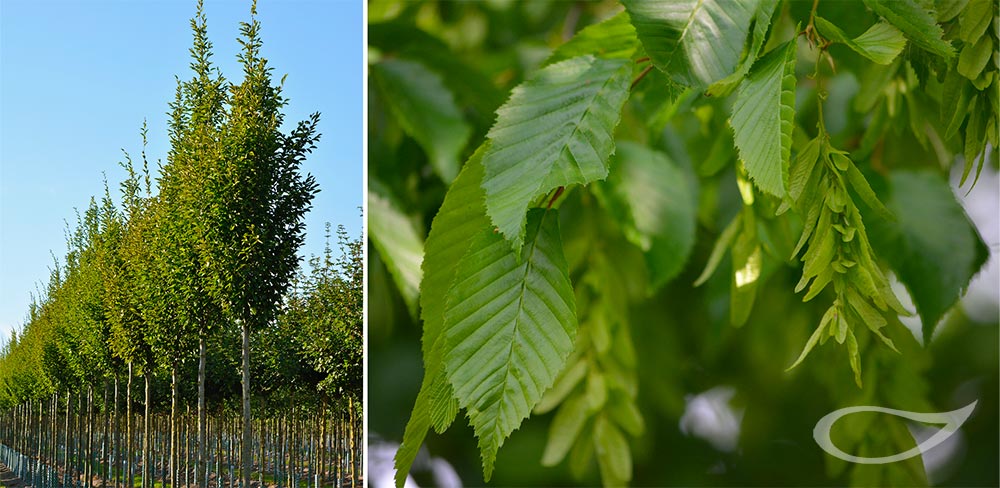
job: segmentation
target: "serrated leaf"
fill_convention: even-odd
[[[914,0],[864,0],[864,3],[876,13],[901,30],[914,44],[923,49],[947,59],[951,58],[954,54],[954,50],[950,43],[943,39],[943,31],[936,22],[934,14],[923,7]]]
[[[369,225],[369,237],[385,263],[412,316],[416,317],[418,293],[421,277],[421,265],[424,242],[422,236],[412,221],[387,198],[372,190],[368,195]]]
[[[455,263],[459,262],[469,248],[471,239],[484,229],[489,229],[490,223],[485,213],[484,194],[479,184],[483,176],[482,155],[485,149],[484,144],[469,159],[459,176],[451,186],[432,224],[425,247],[425,254],[422,266],[424,277],[420,285],[420,304],[423,323],[423,335],[422,339],[426,374],[443,377],[442,338],[446,293],[455,277]],[[432,422],[436,431],[441,432],[452,422],[457,403],[447,380],[442,383],[439,379],[434,382],[438,389],[431,397]]]
[[[490,222],[485,213],[484,193],[480,185],[484,172],[481,159],[487,144],[484,144],[471,156],[461,172],[449,189],[439,209],[432,222],[425,246],[422,267],[423,278],[420,284],[420,304],[424,330],[423,341],[423,351],[426,358],[440,334],[444,324],[445,297],[456,275],[456,265],[466,253],[474,236],[478,235],[482,230],[490,228]]]
[[[757,10],[758,0],[624,0],[624,4],[646,53],[650,56],[655,66],[678,82],[695,87],[707,86],[733,73],[743,52],[752,19]]]
[[[713,83],[706,91],[709,96],[724,96],[729,94],[742,80],[749,72],[764,45],[767,33],[770,26],[771,18],[779,0],[759,0],[753,21],[754,23],[751,41],[745,57],[741,60],[735,71],[727,77]]]
[[[558,187],[573,184],[584,184],[607,177],[607,160],[614,151],[613,131],[619,120],[622,107],[628,96],[631,68],[629,60],[599,59],[589,55],[574,58],[548,66],[513,90],[511,97],[498,111],[497,121],[488,134],[491,143],[483,157],[485,175],[482,185],[486,192],[486,208],[493,222],[517,253],[521,249],[525,232],[525,213],[532,200]]]
[[[984,34],[987,28],[994,17],[993,12],[993,5],[996,3],[992,0],[970,0],[968,4],[959,17],[959,38],[969,44],[976,44]]]
[[[618,428],[604,416],[600,416],[595,423],[594,430],[594,438],[595,452],[601,472],[602,481],[605,486],[621,486],[631,480],[632,474],[632,464],[631,449],[625,438]]]
[[[458,173],[460,153],[467,143],[472,131],[470,126],[465,122],[452,94],[438,75],[417,62],[399,59],[387,59],[371,66],[371,77],[382,93],[382,98],[389,107],[404,130],[420,144],[436,172],[446,183],[450,183]]]
[[[425,375],[422,385],[417,397],[414,408],[406,425],[402,442],[394,457],[395,479],[395,488],[403,488],[409,472],[430,427],[430,406],[429,399],[431,378]]]
[[[781,198],[785,196],[788,183],[788,174],[795,101],[795,42],[788,42],[772,50],[755,64],[748,78],[740,87],[733,108],[731,122],[734,132],[734,140],[749,176],[761,190]]]
[[[444,362],[459,405],[465,409],[479,441],[486,481],[491,477],[497,451],[504,441],[529,413],[562,370],[567,356],[572,350],[577,327],[574,296],[560,242],[557,210],[532,209],[528,214],[526,244],[517,257],[506,241],[491,229],[481,231],[457,266],[455,281],[446,298]]]
[[[618,144],[609,178],[597,186],[600,191],[596,192],[602,203],[621,225],[628,240],[643,250],[650,277],[650,289],[655,290],[679,274],[693,249],[697,207],[695,179],[664,153],[633,142],[623,141]]]
[[[395,457],[397,488],[401,488],[428,430],[432,425],[440,434],[450,425],[457,413],[457,401],[445,374],[442,355],[445,295],[455,276],[455,264],[464,256],[473,237],[491,224],[485,214],[484,195],[479,183],[483,174],[481,158],[485,146],[481,146],[469,160],[450,188],[432,223],[424,248],[424,256],[421,266],[423,278],[420,282],[420,311],[423,322],[422,346],[424,358],[424,378],[412,413],[405,430],[402,444]]]
[[[589,416],[588,409],[583,397],[575,396],[565,401],[554,416],[549,428],[548,440],[540,463],[544,466],[555,466],[564,459],[578,438]]]
[[[627,13],[623,11],[602,22],[588,26],[577,33],[568,41],[558,47],[546,61],[545,66],[582,55],[591,54],[599,58],[611,59],[615,58],[628,59],[632,56],[639,44],[635,29],[630,22]]]
[[[440,365],[440,350],[434,352],[438,366],[435,368],[437,372],[431,381],[429,394],[428,398],[429,402],[429,412],[431,424],[435,431],[440,434],[445,432],[450,426],[456,417],[459,409],[458,403],[454,396],[453,391],[444,370]]]
[[[832,23],[818,16],[815,19],[815,24],[821,34],[829,41],[842,43],[863,56],[879,64],[886,65],[890,64],[902,51],[906,43],[903,33],[890,24],[883,22],[876,23],[861,35],[854,39],[849,38],[842,30]]]
[[[991,36],[982,36],[976,44],[969,43],[964,46],[959,56],[957,67],[958,72],[970,80],[976,80],[984,69],[994,53],[992,38]]]
[[[934,329],[943,314],[956,302],[971,279],[984,263],[988,254],[985,245],[945,181],[933,173],[898,171],[891,174],[892,191],[888,206],[897,217],[896,221],[883,227],[876,222],[872,223],[872,241],[879,254],[887,260],[912,297],[923,326],[924,343],[928,344]]]

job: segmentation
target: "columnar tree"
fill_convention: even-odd
[[[207,36],[207,20],[203,10],[203,3],[199,1],[196,17],[190,20],[195,42],[191,49],[193,78],[186,82],[178,82],[175,101],[171,105],[170,135],[171,145],[167,166],[162,171],[160,194],[164,204],[163,211],[170,215],[163,224],[166,235],[164,252],[170,262],[168,281],[179,302],[178,310],[186,335],[192,327],[198,338],[198,428],[196,478],[200,486],[205,486],[204,465],[206,438],[205,374],[208,336],[220,321],[219,304],[208,291],[211,286],[206,249],[207,231],[213,224],[210,213],[206,212],[204,185],[208,178],[219,169],[219,130],[225,114],[226,81],[210,61],[212,45]]]
[[[242,486],[250,486],[250,386],[249,382],[250,332],[274,320],[282,297],[298,264],[297,250],[304,240],[304,216],[317,189],[314,177],[300,174],[299,167],[319,137],[316,131],[319,115],[315,113],[286,136],[280,130],[284,117],[281,110],[287,102],[282,96],[280,86],[272,86],[271,69],[261,54],[260,25],[256,18],[256,2],[253,3],[250,22],[241,24],[241,44],[244,50],[238,57],[244,69],[244,81],[230,88],[229,114],[222,126],[220,168],[208,176],[205,206],[214,225],[208,231],[207,246],[219,297],[226,312],[240,325],[242,334],[243,407]]]
[[[149,268],[144,265],[145,242],[151,225],[148,209],[151,200],[148,170],[144,161],[143,173],[145,177],[146,195],[142,194],[143,180],[136,171],[130,158],[126,153],[126,162],[122,164],[129,176],[121,184],[123,202],[124,222],[121,245],[105,280],[106,290],[113,308],[109,314],[111,321],[111,352],[128,364],[129,372],[126,397],[129,427],[127,431],[128,440],[127,455],[131,450],[131,425],[132,421],[131,382],[133,374],[133,366],[139,366],[144,376],[145,392],[145,423],[142,461],[143,467],[143,487],[151,486],[148,474],[149,446],[150,381],[156,358],[148,337],[150,329],[143,314],[146,304],[141,289],[143,280],[142,273]],[[127,477],[131,484],[132,474],[128,472]]]

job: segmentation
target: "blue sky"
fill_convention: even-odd
[[[64,222],[75,223],[74,208],[85,209],[91,196],[103,194],[102,171],[115,191],[124,174],[118,165],[124,147],[138,161],[141,144],[139,130],[145,118],[149,127],[148,159],[165,161],[169,143],[166,130],[168,103],[174,98],[175,77],[190,79],[189,50],[192,40],[189,21],[195,12],[195,0],[143,1],[62,1],[0,0],[0,340],[7,341],[11,329],[23,323],[35,284],[47,280],[52,253],[65,255]],[[344,224],[351,235],[360,237],[362,201],[363,22],[361,0],[259,0],[258,17],[262,25],[263,52],[274,72],[275,83],[287,72],[283,94],[291,100],[285,110],[286,130],[315,111],[321,111],[321,140],[303,168],[315,176],[321,189],[307,218],[307,239],[302,255],[321,254],[324,243],[324,223]],[[239,22],[249,20],[250,1],[206,1],[205,8],[215,61],[229,81],[238,82],[243,74],[237,62]]]

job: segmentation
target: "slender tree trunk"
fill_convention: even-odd
[[[121,453],[120,446],[120,420],[118,416],[119,390],[119,382],[118,373],[114,374],[114,403],[112,417],[112,452],[111,456],[112,462],[112,467],[111,469],[113,481],[113,487],[120,488],[121,473],[119,468],[116,474],[116,468],[120,467],[120,457]]]
[[[206,366],[207,354],[205,332],[203,329],[199,336],[199,356],[198,379],[198,424],[197,461],[196,470],[199,488],[207,488],[207,478],[205,458],[206,434],[205,384],[206,378],[205,370]]]
[[[68,484],[70,448],[70,439],[71,435],[70,430],[70,409],[71,405],[70,400],[71,394],[67,389],[66,402],[66,416],[65,421],[64,453],[63,476],[63,484],[64,486]]]
[[[348,415],[350,447],[350,463],[351,487],[355,488],[356,486],[357,475],[356,470],[357,464],[356,457],[354,428],[355,420],[353,398],[349,396],[349,410]]]
[[[151,428],[150,415],[151,390],[150,385],[151,373],[148,365],[144,369],[145,399],[144,427],[142,445],[143,443],[142,460],[142,484],[143,488],[152,488],[152,482],[150,478],[150,432]]]
[[[172,366],[171,375],[171,414],[170,418],[169,475],[170,483],[175,487],[177,483],[177,462],[177,443],[178,439],[177,432],[177,398],[178,394],[177,373],[177,364],[175,360]]]
[[[110,417],[108,414],[108,407],[107,403],[108,397],[108,383],[106,379],[103,382],[102,420],[101,453],[101,461],[100,465],[104,466],[101,476],[101,484],[102,488],[106,487],[107,482],[110,478],[110,469],[111,465],[110,460]]]
[[[130,361],[128,367],[128,377],[126,391],[126,434],[127,440],[126,445],[125,468],[127,482],[125,486],[132,488],[134,485],[134,477],[133,464],[134,456],[133,431],[132,396],[133,363]]]
[[[249,488],[250,484],[250,440],[252,427],[250,420],[251,413],[250,402],[250,383],[249,385],[250,350],[249,321],[243,319],[242,324],[242,392],[243,414],[243,427],[241,447],[242,469],[242,488]]]
[[[93,388],[91,384],[88,384],[87,391],[87,439],[86,450],[87,454],[84,474],[85,484],[88,488],[92,486],[93,464]]]
[[[84,472],[83,456],[84,444],[84,406],[83,401],[84,395],[84,391],[81,387],[78,397],[76,423],[76,464],[76,479],[80,479]],[[81,482],[80,486],[83,486]]]
[[[326,419],[327,411],[327,399],[325,394],[322,399],[320,421],[320,433],[318,449],[318,469],[319,479],[318,488],[322,486],[324,479],[325,472],[324,472],[326,457],[326,441],[327,433],[326,429],[327,425]]]
[[[190,405],[187,405],[184,423],[185,436],[184,457],[184,480],[185,486],[190,486],[190,473],[191,475],[190,465]]]

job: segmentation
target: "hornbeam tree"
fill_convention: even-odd
[[[198,342],[198,411],[196,479],[199,486],[205,487],[206,410],[205,395],[207,344],[210,333],[221,325],[221,311],[219,302],[209,291],[212,285],[206,245],[209,229],[218,223],[211,221],[212,214],[206,210],[205,184],[220,169],[220,126],[225,115],[226,79],[211,64],[212,45],[208,38],[207,21],[203,8],[203,2],[199,0],[196,15],[191,21],[194,43],[191,49],[193,78],[186,82],[178,82],[175,100],[171,105],[170,135],[171,149],[160,179],[160,194],[164,204],[163,211],[171,214],[163,224],[167,237],[164,250],[170,261],[168,280],[179,299],[179,317],[185,332],[193,326]]]
[[[297,251],[304,239],[304,218],[318,189],[314,177],[300,174],[299,167],[319,137],[316,130],[320,114],[315,113],[286,136],[280,130],[284,117],[281,111],[287,102],[281,95],[281,87],[272,85],[271,69],[261,54],[260,24],[256,17],[256,2],[253,3],[250,23],[242,23],[240,43],[244,49],[238,58],[244,69],[244,80],[230,89],[228,111],[221,128],[219,166],[206,181],[205,208],[213,225],[207,231],[207,244],[214,282],[214,289],[226,312],[242,329],[242,395],[243,423],[242,468],[243,486],[249,486],[251,457],[250,356],[250,333],[272,322],[280,309],[281,300],[298,265]]]

